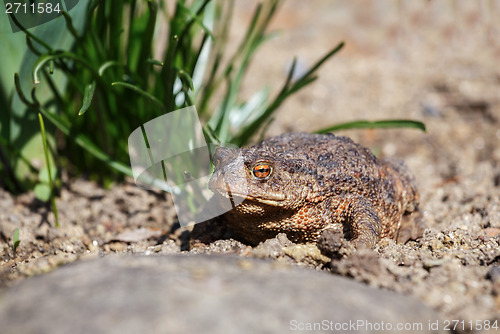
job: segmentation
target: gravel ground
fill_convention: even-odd
[[[1,286],[4,290],[25,277],[47,272],[64,263],[111,253],[236,253],[242,256],[267,258],[332,272],[372,286],[404,293],[417,298],[448,319],[500,321],[500,73],[496,61],[500,55],[500,25],[493,20],[500,12],[500,1],[456,2],[433,1],[397,2],[393,1],[371,2],[362,7],[340,1],[318,0],[312,3],[288,0],[272,25],[282,33],[261,50],[252,66],[252,75],[246,78],[244,95],[249,96],[265,82],[275,88],[281,83],[294,55],[298,56],[300,67],[305,68],[340,41],[346,41],[346,48],[321,69],[317,82],[295,96],[282,106],[268,134],[273,135],[288,131],[313,131],[328,124],[359,119],[411,118],[423,121],[429,130],[425,133],[410,129],[346,131],[342,133],[369,147],[380,157],[396,157],[404,159],[417,180],[427,229],[421,239],[402,245],[384,239],[376,250],[363,250],[333,261],[322,255],[314,245],[295,245],[281,235],[253,248],[232,240],[221,240],[209,245],[189,246],[189,230],[179,226],[170,197],[165,193],[143,191],[130,182],[103,189],[93,183],[80,179],[66,181],[57,202],[60,213],[61,228],[54,228],[53,213],[30,193],[14,198],[0,189],[0,212]],[[254,2],[238,2],[231,38],[236,41],[243,31],[242,21],[247,21]],[[14,228],[19,228],[21,243],[15,257],[10,246]]]

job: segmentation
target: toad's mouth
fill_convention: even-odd
[[[238,203],[245,201],[249,201],[256,202],[269,205],[275,205],[286,200],[286,195],[282,193],[279,193],[268,191],[262,194],[252,194],[251,189],[232,189],[228,184],[224,183],[225,184],[218,184],[217,186],[213,186],[209,187],[211,191],[218,195],[226,198]]]

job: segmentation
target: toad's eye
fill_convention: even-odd
[[[272,173],[272,168],[270,164],[266,162],[259,162],[261,163],[256,163],[252,168],[251,172],[254,177],[259,180],[264,180],[268,178]]]

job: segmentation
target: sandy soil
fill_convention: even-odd
[[[428,228],[421,239],[402,246],[385,239],[375,251],[361,251],[333,261],[320,254],[314,246],[294,245],[281,236],[254,248],[232,240],[223,240],[209,246],[193,248],[191,252],[235,252],[243,256],[266,257],[330,271],[375,286],[415,296],[448,319],[485,320],[500,320],[500,73],[496,61],[500,55],[500,24],[493,22],[500,12],[499,1],[465,2],[424,1],[404,2],[389,1],[371,2],[362,7],[342,1],[319,0],[312,2],[288,0],[272,25],[282,33],[260,51],[245,82],[244,96],[250,96],[265,83],[278,88],[294,55],[298,56],[300,68],[304,69],[343,39],[347,47],[322,68],[315,83],[289,100],[279,111],[268,135],[291,131],[313,131],[330,124],[359,119],[384,119],[409,118],[426,122],[427,134],[411,129],[342,131],[368,147],[381,157],[396,157],[404,159],[416,177],[421,195],[421,205]],[[57,201],[60,212],[61,228],[54,228],[53,214],[30,193],[14,198],[0,190],[0,283],[4,289],[20,279],[51,270],[63,263],[110,253],[172,253],[189,251],[189,230],[179,227],[169,194],[142,191],[131,182],[115,185],[106,191],[89,181],[67,180]],[[230,37],[236,42],[241,35],[254,3],[240,1]],[[19,228],[21,243],[14,257],[11,244],[14,228]]]

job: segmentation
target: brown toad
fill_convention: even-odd
[[[244,201],[223,216],[237,238],[255,244],[283,232],[294,242],[316,241],[321,232],[328,229],[337,229],[349,240],[372,247],[383,237],[393,238],[403,242],[414,236],[414,231],[399,228],[411,217],[418,216],[418,195],[412,178],[403,162],[378,159],[367,149],[346,137],[301,133],[290,133],[265,140],[255,146],[238,150],[219,147],[214,156],[215,171],[209,182],[209,188],[218,195],[233,199],[242,197]]]

